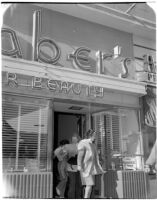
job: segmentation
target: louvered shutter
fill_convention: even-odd
[[[110,115],[110,127],[111,131],[110,129],[111,136],[111,140],[110,145],[111,145],[110,147],[114,153],[115,152],[120,153],[121,149],[120,151],[121,148],[119,147],[121,147],[120,142],[120,130],[119,123],[120,125],[119,120],[119,116],[117,115]],[[107,128],[107,125],[106,126]]]
[[[104,125],[106,133],[105,142],[105,147],[106,157],[109,153],[110,154],[112,147],[112,142],[113,144],[112,140],[113,141],[112,137],[112,133],[111,130],[112,132],[111,119],[111,115],[107,115],[109,114],[105,115],[104,116]]]
[[[19,113],[18,105],[14,104],[9,104],[5,102],[3,102],[2,107],[2,145],[3,164],[3,169],[5,170],[9,169],[9,170],[15,167],[16,161],[16,147],[17,135],[18,123],[18,119],[17,117]],[[14,121],[15,125],[14,129],[9,122],[10,119],[13,119],[16,118]]]
[[[47,107],[43,106],[24,103],[8,102],[4,100],[2,107],[3,129],[2,133],[3,155],[3,169],[7,171],[7,170],[22,171],[25,169],[31,171],[46,170],[47,166]]]
[[[101,158],[100,159],[100,161],[101,159],[104,166],[104,169],[106,164],[106,168],[110,168],[111,162],[112,157],[113,153],[120,153],[121,149],[120,138],[120,126],[119,117],[117,114],[103,113],[98,113],[93,115],[93,128],[97,131],[99,132],[97,144],[98,151],[102,152],[100,154]]]
[[[105,146],[105,138],[104,140],[105,136],[104,124],[104,120],[103,115],[95,115],[93,118],[93,123],[94,121],[93,125],[94,131],[95,129],[98,133],[98,138],[96,142],[97,143],[97,147],[99,154],[99,158],[101,162],[101,163],[105,163],[103,162],[105,158],[105,154],[104,150]]]

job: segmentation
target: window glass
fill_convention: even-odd
[[[103,112],[94,114],[92,122],[93,122],[93,128],[99,132],[97,143],[97,146],[99,154],[100,160],[104,168],[104,169],[129,170],[139,170],[143,169],[143,162],[142,145],[141,134],[139,124],[139,118],[138,111],[133,109],[120,109],[112,109],[112,111]]]
[[[3,121],[2,137],[3,149],[3,170],[6,171],[39,171],[47,169],[47,107],[40,106],[21,103],[12,102],[8,102],[4,101],[2,107],[3,111],[2,115]]]
[[[135,170],[142,169],[142,162],[143,158],[142,151],[142,145],[141,134],[139,126],[138,111],[134,110],[126,109],[122,109],[124,110],[120,110],[121,120],[121,127],[122,137],[121,135],[122,141],[122,147],[121,151],[123,156],[123,165],[124,169],[130,169]]]

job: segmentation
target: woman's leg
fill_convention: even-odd
[[[65,191],[66,187],[67,180],[67,176],[65,172],[65,163],[62,161],[58,163],[58,169],[60,177],[60,181],[56,188],[56,191],[59,196],[63,198],[64,196]]]
[[[90,198],[92,190],[92,185],[86,185],[85,190],[84,198]]]
[[[67,182],[67,179],[62,179],[59,183],[56,188],[57,193],[60,197],[64,198],[65,191]]]
[[[85,190],[84,198],[91,198],[92,188],[95,183],[95,177],[93,175],[89,175],[89,176],[84,178],[85,184],[86,185]]]

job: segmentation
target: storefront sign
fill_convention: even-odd
[[[144,62],[143,60],[144,66],[144,71],[146,71],[150,73],[156,73],[156,63],[154,61],[153,57],[150,55],[147,54],[143,56]]]
[[[115,46],[112,51],[112,53],[108,53],[101,51],[97,51],[93,57],[92,55],[94,51],[86,47],[77,47],[74,51],[70,53],[70,50],[67,54],[67,60],[65,61],[71,62],[74,68],[93,73],[102,74],[119,77],[120,78],[128,78],[135,79],[135,75],[131,69],[135,68],[133,59],[129,58],[121,58],[121,46]],[[42,20],[41,11],[34,11],[33,18],[33,32],[31,41],[32,45],[32,55],[30,59],[36,61],[50,64],[60,66],[59,62],[62,60],[62,51],[59,45],[55,41],[50,38],[42,37],[41,24]],[[20,45],[17,34],[15,31],[9,28],[2,28],[2,38],[7,41],[4,43],[9,45],[4,47],[2,44],[2,54],[8,56],[22,58],[24,58],[21,45]],[[155,83],[155,78],[156,66],[152,56],[146,55],[145,54],[143,62],[143,72],[137,73],[137,80],[142,81],[146,81]],[[92,59],[95,59],[95,63],[93,66]],[[65,67],[64,64],[61,66]]]
[[[153,83],[156,84],[156,63],[154,61],[153,57],[149,55],[145,55],[143,56],[144,58],[144,69],[147,73],[147,76],[145,81],[149,83]]]
[[[76,48],[73,52],[67,55],[69,61],[72,61],[74,68],[90,72],[92,72],[99,74],[106,74],[105,69],[103,62],[108,60],[116,62],[118,67],[121,68],[120,72],[117,76],[121,78],[127,78],[128,76],[128,64],[131,59],[129,58],[119,58],[122,60],[118,63],[115,59],[121,56],[121,47],[117,46],[113,49],[112,53],[106,53],[101,51],[97,51],[95,56],[96,60],[96,65],[94,71],[93,71],[93,67],[90,62],[89,58],[91,50],[89,48],[83,47]],[[41,11],[35,11],[33,17],[33,25],[32,46],[32,60],[50,64],[54,65],[58,65],[58,63],[61,58],[61,50],[57,44],[56,43],[56,42],[49,38],[43,38],[38,36],[41,34]],[[5,40],[6,37],[8,42],[10,40],[11,47],[13,48],[3,49],[3,45],[2,48],[2,54],[7,56],[23,58],[22,51],[17,35],[15,31],[9,28],[2,28],[2,36]],[[49,53],[45,52],[48,51]]]
[[[136,157],[124,157],[123,160],[123,166],[125,170],[136,170]]]
[[[156,74],[154,73],[150,73],[148,72],[147,82],[151,82],[156,84]]]
[[[156,61],[155,63],[153,57],[147,54],[148,55],[144,55],[143,58],[143,62],[139,63],[139,68],[140,67],[142,69],[141,70],[137,70],[136,75],[136,79],[139,81],[147,82],[148,84],[150,83],[156,85]],[[140,66],[141,65],[142,64],[143,64],[142,67],[141,67]]]
[[[10,87],[12,88],[21,86],[26,87],[32,87],[32,89],[47,89],[52,92],[62,93],[69,94],[69,93],[75,95],[81,95],[81,93],[85,93],[85,96],[87,97],[91,97],[98,98],[96,97],[102,98],[104,95],[104,88],[102,87],[85,85],[85,84],[76,83],[64,81],[51,79],[47,79],[38,77],[33,77],[27,76],[28,80],[26,85],[23,80],[22,82],[20,77],[21,76],[14,73],[7,73],[7,82],[9,86]]]
[[[149,84],[150,83],[156,85],[156,75],[157,74],[153,73],[142,71],[143,72],[138,72],[136,73],[136,77],[138,81],[147,82]]]
[[[52,40],[48,38],[42,38],[37,41],[37,38],[33,38],[33,42],[34,40],[36,41],[35,48],[33,45],[33,56],[33,60],[37,61],[54,65],[57,65],[59,60],[61,56],[61,51],[57,44]],[[68,55],[68,59],[73,61],[72,62],[74,67],[85,71],[93,72],[93,69],[89,61],[89,54],[91,50],[85,47],[79,47],[72,53]],[[20,45],[15,31],[8,28],[3,28],[2,31],[2,36],[5,37],[9,37],[12,45],[12,50],[6,50],[2,49],[2,54],[7,56],[16,57],[22,58],[22,53]],[[115,53],[111,54],[104,53],[100,51],[96,52],[97,64],[96,68],[96,73],[101,74],[105,74],[104,70],[103,61],[106,60],[110,59],[111,60],[116,58],[120,55],[121,51],[119,46],[116,46],[113,51]],[[122,72],[120,77],[125,78],[129,77],[128,76],[128,69],[127,62],[131,60],[130,58],[122,58],[121,63]],[[51,49],[51,57],[47,57],[45,53],[44,52],[44,47]]]

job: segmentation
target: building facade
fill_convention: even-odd
[[[12,4],[4,14],[2,32],[2,118],[3,122],[2,137],[3,171],[4,180],[12,187],[11,196],[23,198],[54,198],[53,190],[55,186],[56,174],[53,157],[53,152],[63,138],[70,140],[74,132],[78,132],[82,138],[89,127],[99,131],[99,137],[97,143],[101,164],[107,173],[101,176],[96,177],[96,185],[93,192],[93,198],[147,198],[149,194],[149,181],[144,169],[145,161],[143,143],[143,119],[146,123],[142,109],[142,99],[147,93],[146,88],[149,74],[156,71],[145,72],[145,76],[138,71],[139,66],[151,65],[141,60],[139,64],[135,57],[135,46],[133,40],[133,34],[122,30],[96,23],[89,12],[92,7],[99,5],[91,4],[91,8],[83,8],[87,5],[45,4]],[[69,9],[73,11],[76,15],[69,13]],[[100,13],[95,11],[99,18]],[[155,83],[153,77],[151,81]]]

